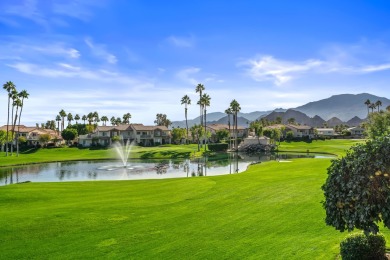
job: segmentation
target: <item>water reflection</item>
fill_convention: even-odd
[[[179,160],[153,160],[131,161],[125,166],[118,161],[89,161],[61,162],[41,164],[36,164],[23,166],[0,168],[0,186],[5,185],[24,182],[47,182],[70,181],[103,180],[155,179],[166,178],[209,176],[238,173],[243,171],[252,163],[273,160],[283,160],[303,157],[308,158],[319,157],[315,155],[299,154],[258,154],[252,155],[237,153],[229,153],[221,155],[222,159],[215,160],[214,158],[204,157],[191,160],[187,159]]]

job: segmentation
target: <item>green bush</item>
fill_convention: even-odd
[[[382,259],[386,259],[385,254],[386,249],[385,244],[385,239],[383,235],[378,235],[371,234],[367,236],[362,233],[358,234],[353,234],[346,237],[340,244],[340,253],[343,260],[353,260],[378,259],[378,260]]]
[[[228,149],[228,144],[226,143],[217,143],[215,144],[209,144],[208,147],[209,150],[214,152],[225,151]]]

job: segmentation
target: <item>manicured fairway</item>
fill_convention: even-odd
[[[248,259],[334,259],[338,252],[339,241],[346,235],[324,225],[324,212],[320,203],[323,198],[320,188],[326,177],[326,169],[331,161],[327,159],[297,159],[289,163],[271,162],[253,166],[245,173],[215,177],[138,181],[62,183],[29,183],[0,187],[0,251],[3,259],[92,259],[96,258],[131,259]],[[389,231],[385,235],[390,238]]]

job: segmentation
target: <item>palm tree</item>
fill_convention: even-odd
[[[10,102],[12,95],[12,90],[17,89],[12,81],[8,81],[3,85],[3,89],[5,89],[8,93],[8,106],[7,123],[6,141],[6,156],[8,156],[8,147],[9,129],[9,119],[10,111],[9,113],[10,107]]]
[[[80,118],[79,114],[76,114],[74,118],[76,122],[76,124],[78,124],[78,120],[80,120]]]
[[[204,93],[201,98],[200,103],[201,103],[203,108],[204,108],[204,124],[205,146],[205,150],[206,152],[207,137],[206,120],[207,106],[210,106],[210,101],[211,99],[209,95],[205,93]]]
[[[17,92],[16,88],[11,91],[12,106],[11,115],[11,130],[12,138],[11,138],[13,141],[14,134],[14,121],[15,123],[16,123],[16,119],[15,117],[15,121],[14,120],[14,112],[15,108],[17,105],[18,95],[17,97],[18,92]],[[13,142],[11,142],[11,157],[13,153]],[[16,117],[18,117],[16,115],[15,116]]]
[[[371,108],[372,114],[375,108],[376,108],[376,104],[375,103],[371,103],[369,106],[370,110]]]
[[[231,129],[230,116],[232,113],[232,111],[230,107],[229,108],[225,110],[226,115],[227,113],[228,120],[229,136],[229,149],[231,149]]]
[[[65,111],[62,109],[59,113],[60,117],[62,118],[61,127],[61,131],[65,130],[64,129],[64,119],[67,115]]]
[[[96,126],[99,121],[100,123],[100,119],[97,111],[96,111],[94,112],[93,113],[93,121],[95,122]]]
[[[60,132],[60,126],[61,116],[59,115],[57,115],[55,120],[57,121],[58,125],[58,135]]]
[[[71,125],[71,123],[74,119],[73,120],[73,115],[70,113],[68,113],[67,117],[68,125]]]
[[[380,106],[382,106],[382,103],[379,99],[378,102],[377,100],[375,104],[378,109],[378,113],[380,109]]]
[[[94,118],[94,114],[91,112],[89,114],[88,112],[87,118],[90,126],[92,123]]]
[[[123,123],[125,124],[129,124],[130,122],[131,114],[129,113],[127,113],[123,115]]]
[[[110,121],[112,126],[116,125],[116,120],[115,116],[112,116],[110,119]]]
[[[87,116],[85,115],[83,115],[82,118],[84,124],[84,126],[87,119]]]
[[[18,117],[18,111],[21,105],[21,101],[18,95],[19,94],[18,92],[14,98],[13,105],[14,106],[16,106],[16,110],[13,123],[12,125],[12,129],[11,133],[13,134],[14,140],[17,146],[17,135],[15,133],[15,129]],[[11,147],[11,156],[13,152],[13,144]]]
[[[183,105],[184,103],[185,107],[185,112],[186,128],[187,133],[186,137],[187,143],[188,145],[188,132],[189,132],[188,128],[187,113],[188,109],[187,106],[191,104],[191,100],[188,95],[185,95],[181,100],[181,104]]]
[[[197,104],[199,104],[200,106],[200,125],[202,125],[203,119],[202,117],[203,113],[202,113],[203,111],[202,110],[203,108],[201,104],[200,103],[200,101],[202,97],[202,91],[206,90],[205,89],[204,85],[200,84],[199,83],[196,87],[196,93],[200,92],[199,93],[199,100]]]
[[[18,121],[18,137],[19,139],[20,122],[21,118],[22,110],[24,106],[24,99],[28,99],[29,94],[26,90],[22,90],[18,95],[20,99],[21,97],[21,103]],[[17,141],[17,156],[19,156],[19,141]]]
[[[237,142],[238,132],[237,134],[238,124],[237,115],[238,113],[241,109],[240,104],[234,99],[230,104],[231,109],[234,114],[233,121],[234,119],[235,136],[235,144],[234,146],[237,152]]]
[[[106,116],[102,116],[101,119],[102,122],[103,120],[103,125],[106,126],[106,122],[109,121],[108,117]]]
[[[369,107],[371,103],[372,102],[368,99],[363,103],[367,106],[368,112],[369,115],[369,108],[371,107]]]

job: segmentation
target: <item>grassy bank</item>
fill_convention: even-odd
[[[327,159],[298,159],[288,163],[269,162],[252,166],[245,173],[212,177],[139,181],[52,183],[30,183],[0,187],[0,250],[4,259],[90,259],[101,258],[124,259],[272,259],[334,259],[338,252],[338,244],[345,235],[324,224],[324,211],[321,206],[323,196],[320,188],[326,177],[326,169],[331,162]],[[386,238],[390,239],[390,233],[386,232]]]
[[[1,153],[0,160],[0,167],[22,164],[26,164],[48,162],[62,161],[81,160],[92,160],[113,159],[117,158],[114,148],[104,149],[92,149],[82,148],[84,149],[64,147],[62,148],[49,148],[31,149],[21,152],[18,158],[16,155],[5,157],[5,153]],[[191,145],[170,145],[155,147],[146,147],[134,146],[130,155],[131,158],[136,159],[147,159],[188,158],[196,156],[201,156],[203,152],[198,152],[197,145]]]
[[[65,148],[53,148],[31,149],[21,152],[19,157],[16,157],[16,155],[5,157],[5,153],[0,153],[0,167],[22,164],[26,164],[61,161],[82,160],[116,159],[116,157],[114,149],[91,149],[83,148],[85,149],[63,147]],[[198,157],[202,155],[203,147],[199,153],[196,143],[189,145],[168,145],[156,147],[146,147],[134,146],[130,155],[131,159],[166,159],[185,158]],[[339,155],[343,155],[347,147],[363,141],[359,140],[327,140],[325,141],[314,141],[310,143],[302,142],[282,142],[279,146],[279,152],[299,152],[306,153],[307,151],[315,153],[329,153]]]

